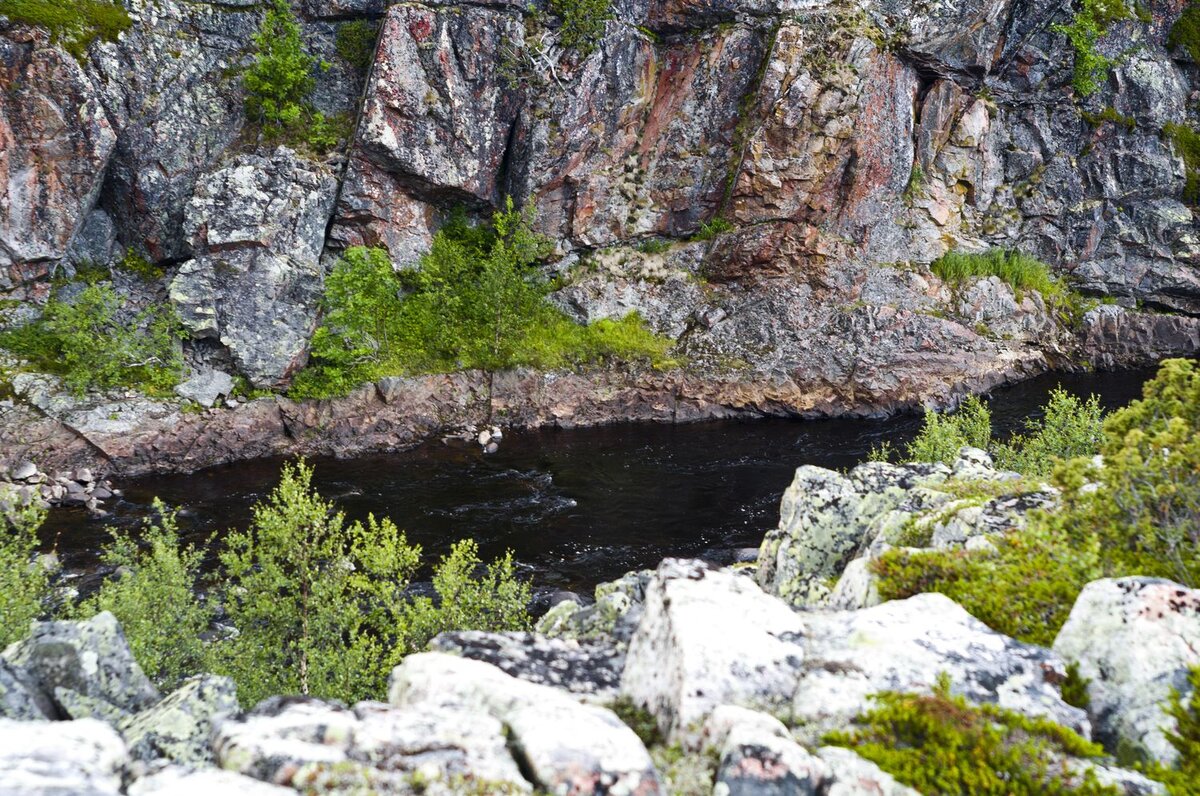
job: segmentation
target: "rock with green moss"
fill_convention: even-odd
[[[213,762],[209,739],[215,722],[240,711],[235,685],[230,678],[211,675],[197,675],[152,707],[116,724],[133,758],[146,761],[163,758],[185,765],[200,766]]]
[[[1090,712],[1095,723],[1098,738],[1125,759],[1148,759],[1169,764],[1175,762],[1179,752],[1165,737],[1174,723],[1166,711],[1173,688],[1189,695],[1188,671],[1200,664],[1200,592],[1163,579],[1129,577],[1094,581],[1083,589],[1054,643],[1054,650],[1065,659],[1077,663],[1080,676],[1086,678]]]
[[[758,583],[795,606],[864,607],[872,603],[870,575],[863,565],[849,566],[857,559],[876,556],[891,546],[911,547],[962,548],[977,539],[1025,527],[1030,511],[1053,508],[1058,503],[1058,492],[1046,485],[1025,483],[1017,474],[997,470],[986,451],[964,447],[952,465],[918,463],[902,465],[874,462],[858,465],[846,475],[810,465],[799,468],[781,503],[779,526],[767,534],[759,553]]]
[[[159,700],[159,694],[133,657],[120,625],[111,613],[103,612],[85,621],[35,622],[30,636],[9,646],[3,653],[4,659],[10,664],[23,670],[44,692],[57,693],[59,689],[81,695],[85,699],[100,700],[116,713],[135,713],[151,706]]]

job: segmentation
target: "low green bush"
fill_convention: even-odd
[[[1189,672],[1188,685],[1190,696],[1185,699],[1183,694],[1176,689],[1173,693],[1166,712],[1176,721],[1176,728],[1166,735],[1179,754],[1177,762],[1172,768],[1159,764],[1151,764],[1143,767],[1148,776],[1165,784],[1171,796],[1200,796],[1200,667],[1195,667]]]
[[[337,145],[347,133],[347,121],[328,118],[313,107],[308,98],[315,86],[316,69],[327,70],[330,65],[309,54],[302,40],[300,27],[287,0],[269,0],[267,11],[260,29],[253,37],[254,52],[252,61],[242,77],[246,93],[245,106],[247,115],[267,139],[307,148],[320,155]]]
[[[312,488],[312,468],[301,462],[285,466],[277,489],[255,508],[252,527],[228,534],[222,553],[218,595],[238,634],[217,644],[212,651],[217,670],[235,678],[242,701],[247,705],[273,694],[306,694],[349,702],[381,697],[391,668],[408,652],[421,649],[433,635],[444,630],[515,630],[528,628],[529,586],[516,581],[511,555],[477,573],[481,563],[473,543],[459,543],[434,571],[434,585],[439,599],[411,598],[405,592],[420,564],[421,552],[387,519],[350,523]]]
[[[92,390],[133,387],[155,395],[169,394],[182,375],[183,365],[179,342],[184,332],[171,305],[153,307],[134,313],[127,309],[123,299],[104,283],[86,286],[71,302],[52,298],[45,307],[42,318],[24,326],[0,332],[0,346],[19,356],[41,371],[60,375],[66,387],[79,396]]]
[[[1167,43],[1169,48],[1184,50],[1194,62],[1200,63],[1200,4],[1189,2],[1187,6],[1169,31]]]
[[[604,34],[607,20],[613,16],[609,0],[551,0],[549,5],[551,13],[560,19],[560,43],[565,48],[576,51],[584,57],[592,52]]]
[[[340,57],[353,66],[359,69],[367,69],[373,61],[376,41],[378,34],[378,24],[369,20],[355,20],[338,25],[335,42],[336,49]]]
[[[137,533],[112,531],[113,539],[102,551],[102,560],[117,573],[104,581],[97,592],[80,603],[73,612],[82,619],[109,610],[120,622],[134,656],[148,676],[165,691],[171,691],[190,675],[206,670],[208,662],[207,648],[203,640],[212,620],[212,611],[196,597],[203,553],[194,547],[181,545],[175,513],[156,500],[152,508],[158,520],[147,519]]]
[[[714,239],[719,235],[732,231],[734,228],[733,224],[723,217],[716,217],[706,222],[702,223],[700,228],[696,234],[692,236],[692,240],[705,241],[710,241]]]
[[[1163,127],[1163,133],[1175,146],[1184,162],[1185,168],[1185,184],[1182,197],[1183,201],[1190,205],[1200,204],[1200,133],[1188,125],[1173,123],[1169,123]]]
[[[1066,769],[1062,757],[1099,758],[1104,750],[1068,729],[1045,719],[1036,719],[993,705],[975,705],[950,693],[950,680],[943,675],[931,695],[887,692],[874,696],[876,706],[857,719],[858,728],[829,734],[824,742],[850,748],[894,776],[897,780],[925,794],[972,794],[976,796],[1015,796],[1057,794],[1095,795],[1120,793],[1115,787],[1101,785],[1093,775],[1078,775]]]
[[[13,20],[43,27],[50,32],[52,42],[61,46],[77,58],[82,59],[88,48],[95,40],[116,41],[120,34],[131,26],[132,22],[126,10],[119,3],[106,0],[0,0],[0,14]]]
[[[31,621],[41,617],[46,608],[50,593],[48,571],[35,559],[39,543],[37,532],[44,518],[43,512],[33,507],[0,512],[0,649],[28,635]]]
[[[1024,532],[1011,534],[995,540],[996,552],[949,550],[910,552],[898,549],[888,550],[869,564],[877,579],[878,592],[883,600],[902,599],[924,592],[939,592],[951,598],[975,617],[993,629],[1023,641],[1050,646],[1084,585],[1104,574],[1097,539],[1086,533],[1072,533],[1066,529],[1035,526]]]
[[[996,444],[991,451],[998,467],[1035,477],[1048,477],[1059,462],[1076,457],[1092,456],[1099,450],[1103,437],[1104,414],[1097,395],[1081,400],[1058,387],[1051,392],[1041,419],[1027,421],[1025,431],[1014,436],[1006,442]]]
[[[1143,389],[1143,397],[1105,418],[1098,447],[1104,465],[1097,468],[1087,454],[1099,409],[1091,401],[1084,405],[1087,418],[1054,418],[1053,414],[1069,414],[1071,403],[1062,397],[1030,443],[1018,443],[1016,458],[1030,460],[1036,473],[1059,454],[1081,451],[1086,455],[1062,461],[1054,468],[1053,480],[1062,492],[1062,505],[1053,512],[1034,513],[1026,530],[997,539],[995,552],[939,551],[915,553],[890,550],[871,563],[885,600],[931,591],[945,593],[990,627],[1022,640],[1051,645],[1082,587],[1096,578],[1138,575],[1169,578],[1191,588],[1200,585],[1200,367],[1191,360],[1167,360]],[[1021,446],[1027,444],[1032,453],[1021,454]]]
[[[906,446],[906,459],[916,462],[940,462],[949,464],[955,461],[961,448],[969,446],[987,450],[991,442],[991,411],[976,396],[969,396],[955,413],[940,413],[927,409],[922,428],[915,439]]]
[[[292,395],[299,398],[323,398],[344,394],[356,385],[386,375],[478,369],[493,371],[523,365],[547,369],[612,361],[639,362],[666,367],[671,342],[650,332],[635,314],[619,321],[605,320],[586,326],[577,325],[545,299],[551,287],[536,266],[546,242],[531,232],[529,216],[512,208],[511,200],[505,210],[494,215],[491,227],[474,227],[459,215],[439,231],[417,270],[396,274],[385,251],[358,247],[348,250],[327,279],[323,320],[312,339],[310,365],[293,380]]]
[[[1075,56],[1073,85],[1079,95],[1085,97],[1092,95],[1100,89],[1115,61],[1098,52],[1098,42],[1115,22],[1131,18],[1133,14],[1126,0],[1079,0],[1078,8],[1069,23],[1052,25],[1053,30],[1065,36],[1073,48]]]

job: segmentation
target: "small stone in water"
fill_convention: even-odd
[[[499,447],[498,443],[493,441],[488,443],[485,447],[485,453],[491,454],[497,452]]]

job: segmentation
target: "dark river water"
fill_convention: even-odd
[[[474,537],[487,559],[510,550],[540,593],[563,589],[587,592],[596,584],[635,568],[653,567],[665,556],[704,557],[728,561],[736,549],[758,546],[765,532],[777,522],[779,501],[797,466],[807,464],[844,469],[862,461],[873,446],[885,441],[901,446],[920,428],[920,417],[903,416],[885,420],[841,420],[714,422],[676,426],[632,424],[574,431],[546,430],[507,433],[499,452],[485,456],[476,446],[454,447],[435,441],[413,451],[345,460],[314,459],[316,487],[353,517],[388,516],[431,556],[443,554],[455,540]],[[272,490],[281,462],[265,460],[220,467],[189,475],[152,477],[121,483],[125,498],[109,506],[114,515],[103,521],[90,520],[78,510],[55,510],[44,527],[47,544],[55,544],[68,570],[94,571],[97,549],[107,538],[107,525],[134,526],[155,495],[182,510],[181,525],[190,540],[248,524],[251,507]],[[1141,385],[1154,371],[1045,376],[995,393],[990,400],[996,429],[1002,434],[1019,428],[1058,384],[1079,395],[1098,394],[1107,408],[1119,406],[1140,395]]]

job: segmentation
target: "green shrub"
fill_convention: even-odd
[[[977,277],[996,276],[1009,285],[1019,298],[1024,290],[1035,290],[1048,300],[1057,297],[1066,292],[1066,287],[1060,279],[1054,276],[1049,266],[1033,257],[1017,252],[992,249],[982,253],[948,252],[931,265],[931,271],[946,283],[957,284]]]
[[[1091,680],[1082,676],[1079,671],[1079,666],[1077,662],[1072,662],[1067,665],[1066,677],[1061,686],[1062,699],[1066,704],[1086,710],[1090,705],[1090,696],[1087,688]]]
[[[703,223],[698,231],[692,238],[693,240],[704,241],[710,241],[714,239],[719,235],[732,231],[734,227],[728,220],[722,217],[716,217]]]
[[[137,276],[144,281],[151,282],[158,280],[164,275],[161,267],[152,262],[133,247],[129,247],[117,264],[120,269]]]
[[[1181,49],[1188,53],[1193,61],[1200,63],[1200,6],[1194,2],[1190,2],[1173,25],[1169,33],[1167,43],[1170,49]]]
[[[363,69],[369,68],[373,60],[378,30],[378,24],[368,20],[355,20],[340,25],[337,30],[335,44],[339,56],[356,68]]]
[[[1045,719],[1036,719],[992,705],[974,705],[950,693],[950,680],[943,675],[931,695],[886,692],[874,696],[877,706],[858,718],[859,728],[826,736],[826,743],[848,747],[923,794],[962,794],[1008,796],[1059,794],[1118,794],[1117,788],[1101,786],[1093,776],[1073,775],[1062,762],[1064,755],[1081,758],[1100,757],[1104,751],[1068,729]]]
[[[1175,731],[1167,733],[1167,738],[1180,755],[1175,766],[1171,768],[1158,764],[1144,766],[1147,775],[1167,785],[1170,796],[1200,796],[1200,667],[1195,667],[1189,672],[1188,683],[1190,697],[1185,701],[1182,693],[1174,690],[1167,711],[1176,721]]]
[[[103,549],[102,560],[118,573],[103,582],[99,591],[81,603],[74,612],[84,618],[105,610],[110,611],[121,624],[134,656],[147,674],[165,691],[171,691],[189,676],[205,670],[208,656],[202,637],[210,629],[211,611],[196,598],[202,552],[191,546],[181,547],[175,513],[156,500],[153,509],[159,521],[147,519],[138,534],[113,531],[113,541]]]
[[[1026,421],[1026,431],[995,447],[993,453],[997,466],[1030,476],[1048,477],[1059,461],[1082,456],[1092,456],[1098,451],[1102,440],[1104,415],[1097,396],[1082,400],[1057,387],[1051,393],[1041,420]]]
[[[897,599],[928,591],[945,593],[990,627],[1025,641],[1050,645],[1083,586],[1096,578],[1139,575],[1169,578],[1191,587],[1200,586],[1200,368],[1190,360],[1167,360],[1143,389],[1143,397],[1105,419],[1099,449],[1105,463],[1099,468],[1083,456],[1060,463],[1054,470],[1053,481],[1062,491],[1062,505],[1053,512],[1034,513],[1026,530],[997,539],[995,552],[938,551],[923,553],[887,552],[872,563],[883,599]],[[1099,409],[1090,408],[1091,418],[1060,438],[1048,430],[1056,424],[1047,422],[1042,442],[1030,447],[1042,453],[1024,457],[1038,463],[1045,451],[1068,450],[1087,437]],[[1063,412],[1069,403],[1058,402]]]
[[[120,34],[131,26],[132,22],[126,11],[120,4],[106,0],[0,0],[0,14],[14,20],[46,28],[50,33],[52,42],[61,46],[77,58],[82,59],[87,49],[95,40],[116,41]]]
[[[1173,123],[1169,123],[1162,128],[1164,133],[1175,146],[1184,162],[1186,177],[1182,200],[1190,205],[1200,204],[1200,134],[1187,125]]]
[[[125,309],[124,302],[108,285],[96,284],[84,288],[72,302],[53,299],[48,302],[41,319],[22,327],[0,332],[0,347],[8,349],[43,371],[60,375],[66,387],[77,395],[93,390],[135,387],[152,394],[167,394],[179,380],[183,368],[182,355],[177,342],[184,336],[177,316],[171,306],[152,307],[132,315]]]
[[[530,626],[528,606],[531,597],[530,584],[517,580],[511,552],[482,569],[477,543],[468,539],[455,544],[435,570],[433,585],[437,598],[419,597],[412,600],[405,612],[407,629],[406,645],[409,652],[422,651],[431,639],[440,633],[455,630],[476,630],[509,631],[528,630]]]
[[[529,216],[514,209],[510,200],[505,211],[495,213],[491,227],[473,227],[459,215],[436,234],[431,249],[417,270],[396,275],[384,250],[349,249],[327,279],[324,320],[313,336],[310,366],[296,376],[291,394],[299,398],[323,398],[346,393],[358,384],[385,375],[479,369],[492,371],[522,365],[548,368],[612,361],[646,361],[658,366],[672,364],[666,357],[670,341],[652,334],[635,314],[619,321],[604,320],[587,326],[578,325],[544,299],[551,288],[536,265],[546,243],[531,232]]]
[[[1125,0],[1079,0],[1079,6],[1070,23],[1051,26],[1053,30],[1064,35],[1074,50],[1075,58],[1073,85],[1080,95],[1086,97],[1098,91],[1115,61],[1100,54],[1096,46],[1114,22],[1131,18],[1132,14]]]
[[[1064,527],[1042,527],[1035,523],[1026,531],[1007,535],[995,541],[996,552],[944,550],[911,553],[901,550],[889,550],[870,563],[877,578],[880,596],[885,600],[906,598],[922,592],[937,592],[945,594],[990,628],[1024,641],[1049,647],[1066,619],[1080,590],[1090,581],[1103,576],[1098,541],[1086,532],[1076,532]]]
[[[246,93],[245,105],[248,118],[257,125],[268,140],[280,140],[296,146],[304,145],[320,154],[334,147],[345,134],[346,122],[328,119],[309,104],[308,97],[315,86],[316,69],[329,69],[329,64],[321,61],[308,53],[301,38],[299,25],[287,0],[270,0],[262,26],[252,39],[255,49],[253,60],[242,78]]]
[[[989,409],[977,397],[969,396],[955,413],[942,414],[928,409],[926,413],[923,426],[917,437],[905,447],[908,461],[953,463],[962,447],[969,446],[987,450],[991,440],[991,417]]]
[[[352,702],[381,694],[389,669],[398,659],[395,637],[403,632],[404,589],[419,564],[419,549],[411,546],[390,520],[349,523],[311,488],[312,469],[302,462],[284,467],[278,487],[255,509],[251,528],[230,533],[220,557],[223,568],[222,601],[239,634],[217,645],[218,668],[235,679],[243,702],[251,705],[271,694],[306,694]]]
[[[254,509],[254,520],[249,530],[231,532],[219,557],[223,567],[220,593],[226,611],[239,633],[216,645],[217,669],[235,678],[243,702],[250,705],[271,694],[307,694],[350,702],[381,696],[392,668],[406,652],[421,648],[432,635],[447,629],[505,630],[527,627],[528,586],[516,582],[511,556],[489,565],[480,578],[474,575],[480,564],[473,543],[459,543],[435,570],[434,584],[439,600],[406,597],[405,591],[420,562],[420,548],[408,544],[404,535],[388,519],[350,523],[312,488],[312,468],[302,462],[284,466],[278,488]]]
[[[550,0],[550,11],[561,20],[560,35],[560,43],[565,48],[574,50],[584,57],[591,53],[604,34],[607,20],[613,16],[608,0]]]
[[[1095,469],[1084,459],[1060,468],[1056,478],[1064,491],[1063,517],[1098,534],[1111,573],[1151,575],[1170,578],[1191,587],[1200,586],[1200,369],[1194,361],[1176,359],[1163,362],[1156,377],[1143,386],[1143,398],[1110,414],[1104,425],[1104,440],[1100,448],[1105,466]],[[1081,488],[1092,479],[1099,485],[1094,490]]]
[[[36,559],[39,542],[37,532],[44,518],[44,513],[35,507],[0,512],[0,649],[28,635],[31,622],[41,616],[45,610],[50,593],[49,578],[46,570]]]

